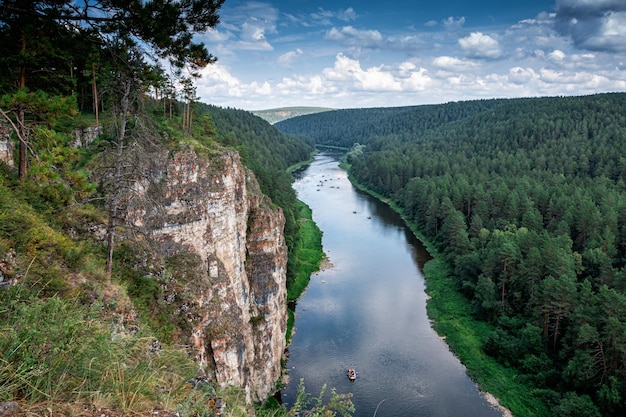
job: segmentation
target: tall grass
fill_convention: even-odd
[[[306,288],[309,282],[311,274],[319,270],[324,254],[322,250],[322,232],[312,220],[312,214],[311,209],[304,203],[298,200],[297,204],[300,222],[300,232],[296,243],[293,250],[295,261],[295,278],[293,282],[288,285],[287,292],[288,301],[293,301],[297,300]]]
[[[93,404],[130,413],[144,412],[159,407],[169,407],[185,402],[189,392],[185,383],[196,371],[196,367],[182,350],[165,347],[157,351],[150,351],[149,347],[154,340],[151,336],[114,334],[100,316],[97,306],[86,307],[73,300],[68,300],[57,297],[41,298],[36,294],[23,288],[14,288],[4,292],[0,302],[0,401],[16,400],[26,404],[46,404],[50,407],[66,403],[80,403]]]

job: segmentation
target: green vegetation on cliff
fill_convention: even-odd
[[[145,241],[131,239],[131,234],[124,234],[127,240],[115,254],[112,275],[106,272],[106,245],[96,236],[106,222],[107,214],[95,183],[90,182],[94,158],[101,153],[108,139],[106,135],[87,148],[72,147],[72,123],[59,130],[43,129],[30,142],[44,157],[29,157],[29,176],[21,181],[15,169],[0,163],[0,313],[0,401],[18,401],[24,411],[36,414],[55,412],[71,416],[78,412],[101,414],[100,408],[123,414],[147,414],[156,408],[177,411],[183,415],[196,415],[195,404],[220,396],[234,404],[239,395],[220,390],[191,390],[187,381],[198,374],[197,365],[181,347],[171,343],[171,324],[166,318],[148,315],[155,302],[154,286],[137,286],[152,272],[138,260],[147,255]],[[178,132],[175,125],[170,125],[170,133]],[[204,138],[205,147],[211,143]],[[164,147],[172,145],[166,141]]]
[[[319,270],[324,256],[322,248],[322,232],[315,223],[312,218],[312,213],[310,208],[302,202],[298,202],[299,212],[300,230],[297,243],[293,251],[293,255],[295,259],[295,276],[292,282],[288,282],[288,293],[287,297],[289,302],[296,301],[304,291],[308,285],[311,275],[315,272]]]
[[[151,256],[150,241],[139,227],[129,227],[126,217],[134,210],[136,187],[152,173],[140,172],[144,162],[162,151],[188,146],[216,163],[210,168],[219,169],[224,146],[237,148],[245,164],[255,172],[262,189],[286,213],[286,242],[293,249],[298,232],[298,208],[287,167],[309,158],[314,145],[281,133],[251,113],[199,105],[193,81],[199,69],[216,60],[201,43],[194,42],[194,34],[216,26],[223,1],[131,2],[90,1],[78,8],[70,1],[0,1],[0,139],[17,166],[0,165],[0,401],[18,401],[24,412],[35,415],[148,414],[157,409],[183,417],[216,415],[219,399],[225,399],[228,415],[243,416],[251,414],[244,389],[215,387],[206,383],[192,390],[188,381],[198,373],[197,364],[190,358],[188,349],[175,343],[179,328],[190,325],[183,314],[172,307],[154,276],[171,277],[186,267],[185,257],[162,259]],[[320,415],[333,406],[350,406],[341,396],[332,395],[331,405],[311,404],[303,390],[297,407],[308,405]],[[287,410],[271,410],[271,415],[287,414]]]
[[[24,409],[37,414],[43,408],[70,415],[74,409],[106,409],[120,413],[147,414],[156,408],[176,412],[182,416],[211,415],[212,409],[205,404],[224,399],[231,415],[245,416],[250,413],[242,390],[205,386],[201,389],[191,389],[187,381],[197,376],[198,368],[185,349],[172,342],[180,324],[171,320],[177,314],[164,299],[161,288],[153,276],[155,272],[148,257],[149,243],[117,223],[117,235],[125,237],[114,252],[112,274],[106,272],[106,246],[97,235],[107,220],[104,192],[92,179],[100,177],[92,170],[111,139],[106,134],[85,148],[71,147],[73,123],[70,117],[65,129],[43,131],[41,142],[33,140],[30,145],[55,150],[63,159],[29,158],[29,175],[26,180],[20,180],[15,169],[0,163],[0,269],[4,288],[0,288],[0,401],[17,400]],[[163,149],[190,144],[209,157],[221,147],[218,135],[228,135],[229,124],[219,125],[216,132],[211,130],[215,125],[209,115],[198,114],[191,136],[181,129],[180,112],[176,111],[172,120],[151,116],[159,103],[148,101],[144,117],[168,132],[159,142]],[[288,200],[297,210],[297,223],[304,223],[302,237],[290,236],[299,249],[290,251],[292,274],[299,284],[319,263],[307,246],[320,247],[319,229],[304,220],[311,212],[290,193],[294,200]],[[333,395],[331,403],[312,405],[310,396],[302,391],[301,401],[296,406],[327,410],[350,406],[348,397]],[[276,149],[277,168],[268,162],[260,176],[283,177],[284,167],[298,159],[293,157],[283,159]],[[279,416],[289,414],[285,408],[259,410],[257,415]],[[170,259],[165,268],[182,269],[184,259]],[[285,180],[285,189],[274,185],[270,192],[292,191],[290,180]],[[304,154],[308,159],[310,147],[303,143]],[[250,157],[251,165],[260,163]]]

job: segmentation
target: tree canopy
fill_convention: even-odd
[[[354,109],[299,117],[276,124],[279,129],[315,138],[317,143],[349,147],[358,142],[359,152],[350,152],[351,176],[363,185],[390,199],[439,250],[453,271],[455,287],[469,299],[475,317],[491,324],[494,329],[484,341],[483,351],[518,371],[521,379],[531,385],[538,401],[543,401],[560,416],[589,415],[622,416],[626,411],[626,94],[603,94],[589,96],[477,101],[386,109]]]
[[[13,34],[13,40],[20,43],[12,45],[23,51],[32,43],[55,41],[52,36],[41,37],[38,31],[43,28],[53,35],[66,38],[72,35],[90,34],[89,41],[100,41],[107,44],[122,43],[128,47],[147,47],[146,53],[157,59],[167,59],[179,69],[188,64],[197,69],[215,61],[204,45],[193,40],[193,35],[214,27],[219,23],[218,11],[224,0],[154,0],[150,1],[132,0],[106,0],[81,2],[57,0],[4,0],[0,6],[0,28],[5,35]],[[80,41],[79,36],[74,36],[74,41]]]

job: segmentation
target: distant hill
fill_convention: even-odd
[[[365,108],[343,109],[322,113],[312,114],[294,117],[276,123],[275,127],[285,133],[313,138],[317,144],[345,147],[350,148],[354,143],[367,144],[374,139],[390,135],[407,135],[411,137],[423,134],[428,131],[446,128],[450,124],[485,113],[489,114],[507,104],[514,105],[524,99],[491,99],[460,102],[452,102],[444,104],[378,108]]]
[[[294,117],[317,113],[329,111],[334,109],[319,107],[284,107],[280,108],[261,110],[255,110],[250,112],[272,124]]]

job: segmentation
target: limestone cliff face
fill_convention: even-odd
[[[220,149],[207,156],[199,156],[192,148],[183,148],[160,156],[149,163],[152,179],[136,186],[139,196],[129,209],[131,222],[149,232],[170,272],[159,279],[168,305],[172,305],[177,337],[191,346],[202,369],[220,384],[244,387],[250,401],[263,400],[272,393],[281,373],[280,361],[285,348],[286,310],[286,274],[287,252],[283,236],[284,216],[261,192],[254,176],[244,168],[236,152]]]

